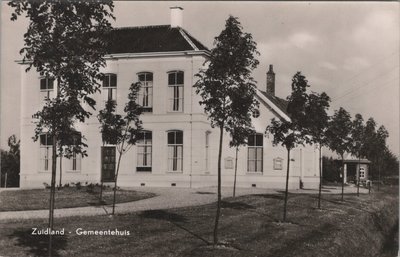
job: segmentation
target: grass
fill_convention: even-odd
[[[4,191],[0,192],[0,211],[17,211],[30,210],[49,209],[49,199],[50,189],[33,189],[31,190],[22,190]],[[88,206],[100,204],[99,197],[100,187],[94,187],[94,189],[84,186],[79,189],[76,187],[65,187],[58,190],[56,188],[55,197],[55,207],[56,209]],[[118,190],[116,196],[116,202],[119,203],[135,201],[156,196],[154,194],[129,190]],[[113,198],[113,191],[110,187],[103,190],[103,204],[112,204]]]
[[[317,203],[316,195],[302,194],[290,194],[288,204],[288,223],[279,222],[282,217],[283,195],[270,195],[264,194],[225,199],[222,206],[222,216],[220,222],[220,240],[223,244],[215,248],[211,246],[215,208],[215,204],[175,209],[146,211],[127,215],[59,218],[55,220],[56,228],[62,228],[71,233],[64,236],[57,236],[55,240],[56,256],[79,256],[83,257],[94,256],[98,257],[107,256],[164,256],[220,257],[235,256],[249,257],[253,256],[294,257],[300,256],[337,257],[396,256],[395,234],[397,230],[394,225],[398,215],[398,186],[368,195],[345,195],[345,202],[340,202],[340,195],[324,195],[321,210],[315,208]],[[0,255],[21,257],[30,256],[47,256],[47,236],[31,236],[32,227],[45,228],[48,220],[44,220],[10,221],[0,223]],[[126,230],[130,232],[130,236],[84,236],[75,234],[77,228],[88,230]]]

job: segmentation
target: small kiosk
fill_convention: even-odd
[[[358,178],[358,172],[359,174],[360,182],[364,182],[368,180],[369,178],[369,165],[371,161],[362,158],[360,159],[350,154],[344,159],[344,182],[346,183],[353,182],[351,183],[356,183]]]

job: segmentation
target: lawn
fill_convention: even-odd
[[[240,256],[247,257],[255,256],[272,257],[297,256],[340,257],[396,256],[396,228],[395,223],[398,218],[398,186],[386,191],[358,197],[354,195],[346,195],[344,203],[339,201],[341,195],[324,195],[321,211],[315,208],[317,200],[315,195],[303,194],[290,194],[288,205],[288,223],[281,223],[282,213],[283,195],[255,195],[224,199],[220,224],[220,239],[225,245],[214,248],[210,245],[212,241],[212,233],[215,210],[215,204],[175,209],[146,211],[112,217],[106,216],[58,218],[55,222],[57,229],[63,228],[67,231],[65,236],[56,236],[55,240],[56,256],[76,256],[87,257],[120,256],[162,257],[173,256],[210,257]],[[0,255],[21,257],[30,256],[46,256],[47,236],[31,236],[32,227],[46,228],[47,219],[0,223]],[[75,231],[79,228],[86,230],[109,230],[129,231],[130,235],[114,236],[77,235]]]
[[[0,211],[17,211],[28,210],[49,209],[49,197],[50,189],[33,189],[31,190],[20,190],[4,191],[0,192]],[[83,187],[64,187],[59,190],[56,188],[55,197],[55,208],[67,208],[88,206],[95,205],[99,205],[99,197],[100,187],[89,188],[91,187],[81,186]],[[117,193],[116,202],[119,203],[135,201],[156,196],[154,194],[129,190],[118,190]],[[113,198],[113,190],[108,187],[103,190],[103,204],[112,204]]]

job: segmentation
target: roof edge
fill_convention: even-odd
[[[259,98],[261,99],[271,108],[282,118],[286,121],[290,122],[291,121],[290,117],[286,114],[277,106],[271,101],[266,97],[263,94],[259,89],[256,89],[256,93]]]

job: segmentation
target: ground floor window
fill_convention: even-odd
[[[251,135],[248,138],[248,161],[247,159],[248,167],[248,172],[262,172],[263,168],[263,134],[259,133]]]
[[[112,182],[115,180],[116,156],[116,147],[114,146],[105,146],[101,148],[101,156],[102,174],[101,178],[102,182]]]
[[[172,131],[168,132],[168,170],[171,171],[182,171],[183,161],[183,132],[181,131]]]
[[[53,145],[51,136],[47,134],[43,134],[41,135],[40,136],[40,170],[43,171],[49,171],[51,170],[52,156],[52,145]]]
[[[144,131],[139,134],[138,139],[136,144],[137,146],[137,166],[136,170],[139,171],[151,171],[152,167],[152,132],[150,131]]]

